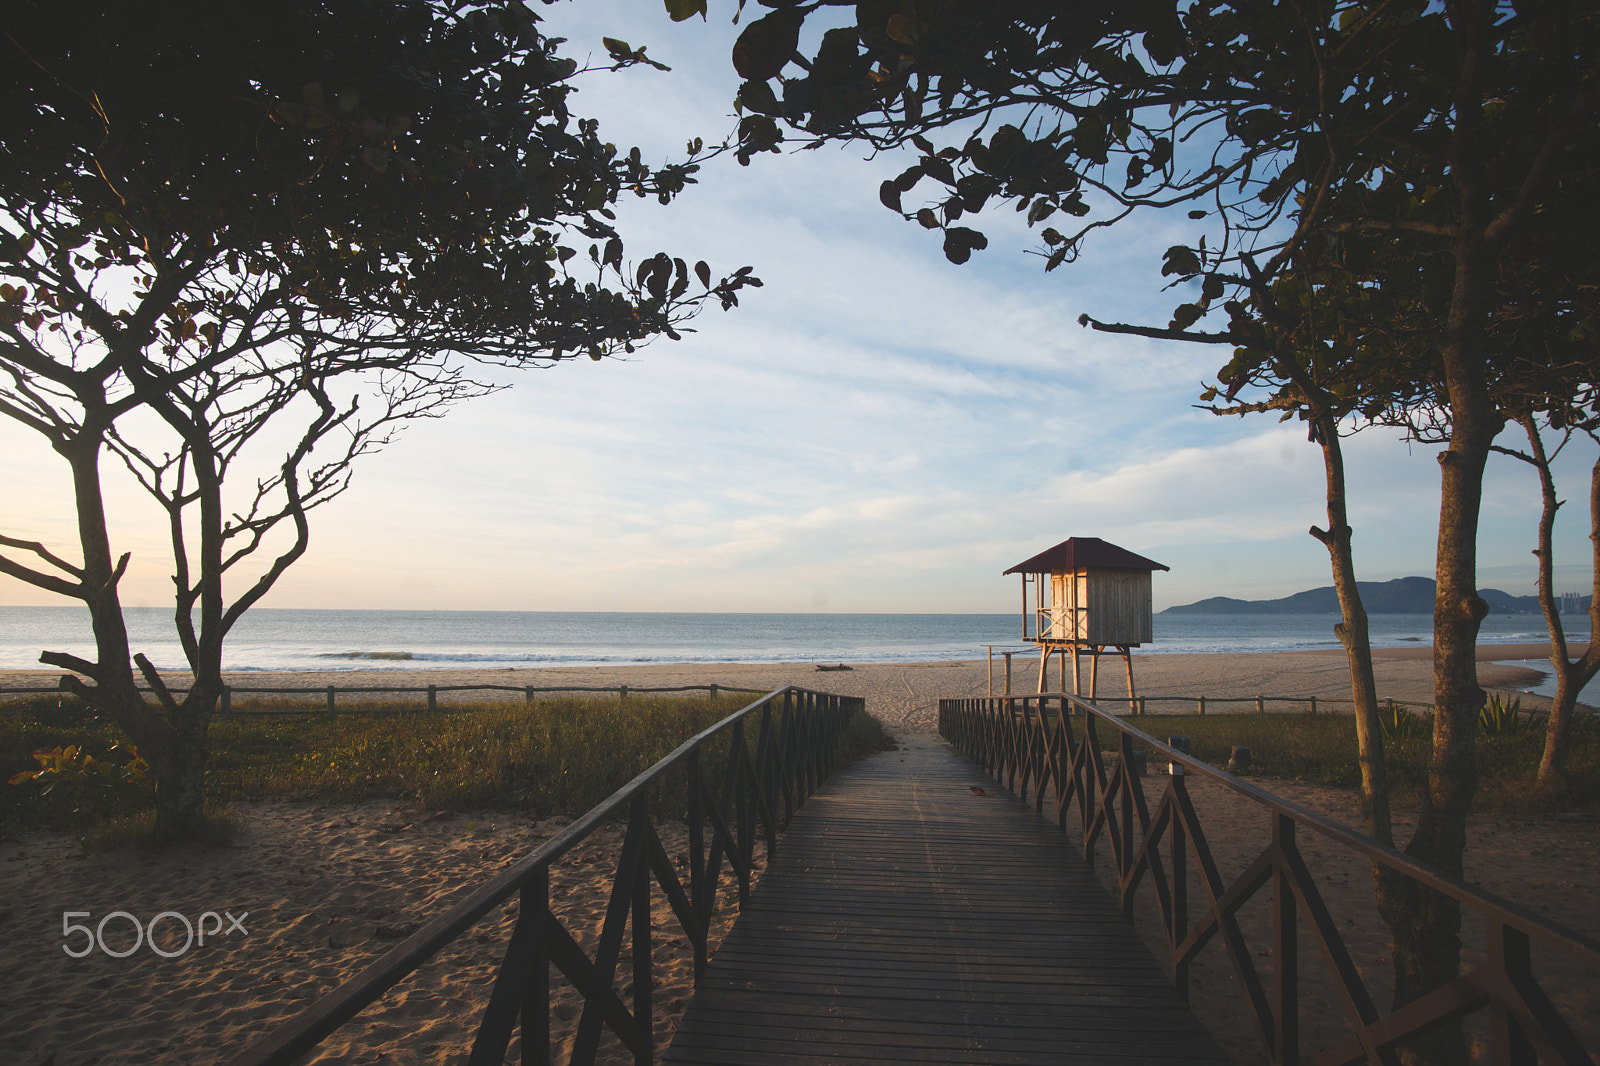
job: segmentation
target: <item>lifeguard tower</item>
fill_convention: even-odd
[[[1038,692],[1046,691],[1051,654],[1060,653],[1063,692],[1067,653],[1072,653],[1073,693],[1079,695],[1079,654],[1090,654],[1089,699],[1096,698],[1098,657],[1114,649],[1125,660],[1130,706],[1135,698],[1131,648],[1153,641],[1152,604],[1152,572],[1170,568],[1098,538],[1073,537],[1006,570],[1004,574],[1022,574],[1023,640],[1041,647]],[[1031,609],[1028,586],[1034,587]]]

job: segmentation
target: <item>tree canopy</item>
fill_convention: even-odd
[[[747,267],[714,283],[709,266],[658,253],[628,263],[612,207],[625,193],[668,203],[693,180],[702,146],[691,142],[682,161],[656,167],[610,144],[569,106],[578,70],[523,2],[446,3],[441,0],[315,0],[277,5],[26,0],[9,8],[0,55],[0,413],[38,432],[71,468],[81,554],[1,535],[0,571],[88,605],[97,639],[97,662],[49,652],[43,658],[89,678],[63,680],[126,728],[154,769],[163,828],[182,834],[198,827],[207,724],[221,689],[221,646],[229,629],[307,549],[307,512],[343,491],[354,458],[386,442],[396,427],[492,387],[472,377],[471,364],[544,365],[581,353],[597,358],[667,335],[709,300],[730,308],[753,279]],[[120,458],[167,512],[172,548],[176,626],[193,678],[183,695],[129,647],[116,587],[128,562],[110,544],[99,464],[106,453]],[[650,60],[626,47],[612,52],[615,67]],[[150,705],[135,685],[135,665],[158,699]]]

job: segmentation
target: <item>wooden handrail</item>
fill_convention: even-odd
[[[1190,963],[1212,938],[1220,939],[1239,978],[1260,1040],[1272,1063],[1394,1063],[1402,1041],[1444,1021],[1487,1008],[1494,1014],[1495,1063],[1550,1062],[1591,1066],[1593,1060],[1532,973],[1528,945],[1535,940],[1600,975],[1600,944],[1511,901],[1465,882],[1175,749],[1094,704],[1067,693],[939,701],[939,732],[1002,782],[1043,814],[1046,792],[1053,791],[1057,826],[1067,828],[1069,807],[1076,801],[1083,849],[1090,859],[1102,836],[1109,846],[1125,914],[1132,915],[1135,895],[1145,885],[1156,896],[1175,984],[1186,997]],[[1296,843],[1299,830],[1308,830],[1388,870],[1453,900],[1486,922],[1488,959],[1432,993],[1390,1012],[1376,1008]],[[1263,809],[1271,821],[1271,841],[1230,884],[1223,881],[1187,789],[1189,775],[1202,776]],[[1351,1036],[1310,1056],[1300,1054],[1297,918],[1303,918],[1344,1005]],[[1272,884],[1274,981],[1269,993],[1235,918],[1241,906]],[[1136,742],[1170,762],[1173,769],[1153,808],[1133,767]],[[1189,929],[1189,892],[1196,877],[1206,900],[1196,928]],[[1117,731],[1115,763],[1108,767],[1097,732],[1105,725]]]
[[[654,1061],[650,963],[652,881],[660,890],[693,947],[697,977],[708,963],[707,931],[726,858],[737,880],[741,907],[748,897],[759,819],[769,862],[781,827],[829,771],[845,719],[865,701],[787,686],[771,692],[691,738],[558,833],[407,938],[361,973],[233,1058],[234,1066],[286,1066],[304,1055],[515,893],[520,901],[516,922],[480,1022],[469,1063],[501,1063],[513,1032],[520,1025],[524,1062],[550,1062],[550,965],[561,971],[584,998],[571,1064],[592,1064],[603,1026],[616,1033],[641,1065]],[[621,816],[628,819],[601,933],[591,958],[549,908],[549,867],[597,828]],[[648,791],[681,765],[686,771],[690,871],[687,886],[681,881],[649,818]],[[613,977],[625,935],[631,936],[633,967],[630,1003],[615,991]],[[720,794],[712,789],[702,755],[727,743]],[[758,722],[754,738],[745,726]]]

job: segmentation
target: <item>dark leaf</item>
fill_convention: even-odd
[[[966,227],[952,227],[945,232],[944,252],[948,260],[959,265],[969,260],[972,251],[986,248],[988,243],[984,234]]]
[[[1198,304],[1186,303],[1175,309],[1170,328],[1181,330],[1186,329],[1199,319],[1204,311]]]
[[[757,152],[776,150],[783,139],[783,134],[773,119],[767,116],[751,115],[741,120],[738,129],[740,144],[740,155],[743,160]]]
[[[735,69],[741,77],[747,80],[766,80],[778,75],[794,54],[798,45],[799,32],[804,16],[797,9],[780,9],[750,24],[742,31],[733,48],[732,59]]]
[[[782,110],[769,82],[765,80],[753,80],[743,83],[738,94],[738,103],[744,108],[757,114],[773,116],[778,115]]]
[[[924,174],[923,167],[919,164],[909,168],[893,179],[893,185],[896,190],[903,193],[914,187]]]
[[[1202,268],[1201,261],[1194,250],[1184,246],[1172,246],[1164,254],[1165,264],[1161,272],[1163,276],[1176,275],[1187,277],[1199,273]]]
[[[666,10],[673,21],[684,21],[697,14],[701,16],[703,20],[707,17],[707,0],[664,0]]]

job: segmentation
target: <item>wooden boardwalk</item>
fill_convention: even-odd
[[[746,1066],[786,1063],[870,1064],[905,1063],[1226,1063],[1230,1061],[1196,1020],[1068,840],[935,737],[907,737],[908,748],[875,757],[831,778],[797,814],[745,910],[701,981],[663,1062]]]

